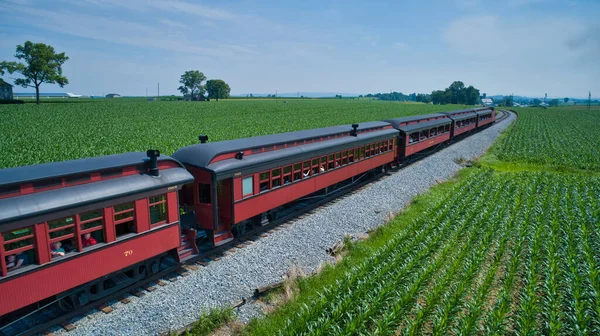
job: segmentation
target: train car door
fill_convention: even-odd
[[[217,180],[217,194],[218,202],[217,200],[219,226],[225,225],[226,228],[229,229],[232,223],[232,215],[233,193],[233,183],[231,178],[223,180]]]

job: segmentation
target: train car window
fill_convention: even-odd
[[[310,176],[311,169],[311,163],[310,161],[306,161],[303,163],[302,176],[304,178]]]
[[[355,148],[354,151],[354,158],[357,160],[359,160],[360,156],[360,150],[359,148]]]
[[[281,168],[277,168],[279,169],[272,170],[272,188],[278,187],[282,185],[282,179],[281,172]]]
[[[61,186],[62,184],[62,178],[58,178],[54,179],[45,180],[37,182],[33,183],[34,189],[42,189],[57,186]]]
[[[103,227],[104,223],[103,216],[103,210],[94,210],[80,215],[80,232],[82,236],[82,249],[90,247],[100,242],[104,242],[105,240]]]
[[[121,175],[123,173],[123,169],[121,168],[117,168],[115,169],[111,169],[103,171],[100,172],[100,176],[103,178],[108,177],[112,177]]]
[[[49,235],[50,249],[51,258],[61,257],[72,252],[78,251],[79,248],[75,238],[75,216],[68,217],[47,222]]]
[[[0,196],[5,195],[17,194],[20,193],[20,185],[18,184],[13,184],[15,185],[11,185],[0,187]]]
[[[199,203],[206,204],[211,204],[211,191],[210,184],[198,183],[198,187]]]
[[[167,223],[167,213],[168,209],[167,204],[167,199],[166,195],[160,195],[158,196],[150,197],[149,200],[150,224],[151,228]]]
[[[366,145],[364,148],[365,157],[370,157],[371,154],[370,149],[370,145]]]
[[[91,175],[89,174],[77,174],[79,175],[74,175],[66,177],[65,180],[66,183],[71,184],[83,182],[92,180],[91,179]]]
[[[320,173],[319,164],[319,158],[315,159],[313,159],[312,162],[311,167],[312,171],[312,175],[314,175]]]
[[[437,136],[437,128],[431,128],[429,132],[431,133],[429,133],[431,137]]]
[[[249,176],[242,179],[242,195],[243,197],[248,196],[253,194],[253,176]]]
[[[134,203],[130,202],[125,204],[117,205],[113,207],[114,213],[114,222],[116,235],[117,239],[118,237],[137,232],[136,231],[135,212]]]
[[[428,130],[423,130],[425,131],[421,131],[420,134],[420,140],[423,140],[428,138]]]
[[[5,276],[9,273],[27,266],[36,263],[36,253],[34,243],[34,232],[33,227],[28,227],[1,233],[5,242],[3,245],[5,258],[0,261],[1,266],[0,269],[0,276]],[[6,272],[2,271],[6,268]]]
[[[446,124],[444,129],[447,134],[450,130],[450,124]]]
[[[302,175],[301,171],[302,169],[302,165],[301,163],[297,163],[293,165],[293,181],[299,180],[302,179]]]
[[[260,192],[266,191],[270,189],[270,172],[268,171],[266,172],[264,172],[260,173],[259,178],[259,188]]]
[[[360,148],[360,159],[363,159],[365,156],[365,148],[364,146]]]

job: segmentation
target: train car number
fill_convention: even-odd
[[[127,257],[132,255],[133,254],[133,250],[128,250],[124,252],[124,256]]]

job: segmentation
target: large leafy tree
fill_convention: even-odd
[[[222,80],[218,79],[214,79],[206,81],[206,89],[208,93],[208,97],[212,99],[216,99],[216,100],[228,98],[231,90],[228,84]]]
[[[197,70],[190,70],[181,75],[180,82],[182,84],[178,89],[183,95],[190,94],[192,100],[200,96],[204,96],[205,92],[205,88],[201,83],[206,80],[206,76],[201,72]]]
[[[62,75],[62,65],[70,58],[63,53],[55,53],[54,47],[41,43],[34,43],[27,41],[22,45],[17,45],[15,57],[20,60],[24,60],[24,63],[3,61],[0,65],[0,69],[6,70],[11,74],[18,73],[24,77],[15,80],[15,84],[26,88],[29,87],[35,88],[36,92],[36,103],[40,104],[39,93],[39,89],[42,83],[53,84],[58,84],[61,88],[69,83],[67,78]]]

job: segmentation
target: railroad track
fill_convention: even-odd
[[[409,165],[448,145],[438,146],[418,157],[397,167],[374,176],[363,175],[354,182],[319,198],[307,205],[274,221],[259,227],[221,246],[199,254],[187,260],[183,264],[175,264],[162,270],[143,280],[102,299],[66,313],[55,306],[35,312],[35,316],[30,314],[21,324],[26,327],[20,329],[16,326],[7,328],[3,327],[0,332],[0,336],[32,335],[38,333],[46,335],[52,335],[47,330],[57,325],[59,325],[69,332],[77,327],[67,322],[77,316],[87,316],[92,309],[97,309],[105,313],[111,313],[113,308],[105,304],[112,301],[119,301],[126,304],[131,301],[125,297],[131,294],[137,297],[141,297],[155,290],[159,286],[165,286],[178,280],[180,276],[184,277],[201,267],[207,266],[209,262],[218,261],[226,251],[235,251],[241,249],[267,236],[269,231],[278,231],[280,227],[292,224],[294,220],[303,218],[307,213],[311,213],[317,209],[326,206],[330,203],[336,202],[343,197],[359,191],[364,187]],[[509,116],[509,111],[500,110],[495,122],[501,122]],[[187,327],[183,327],[180,331],[185,331]],[[34,323],[35,327],[27,327]],[[238,307],[241,303],[234,303]]]

